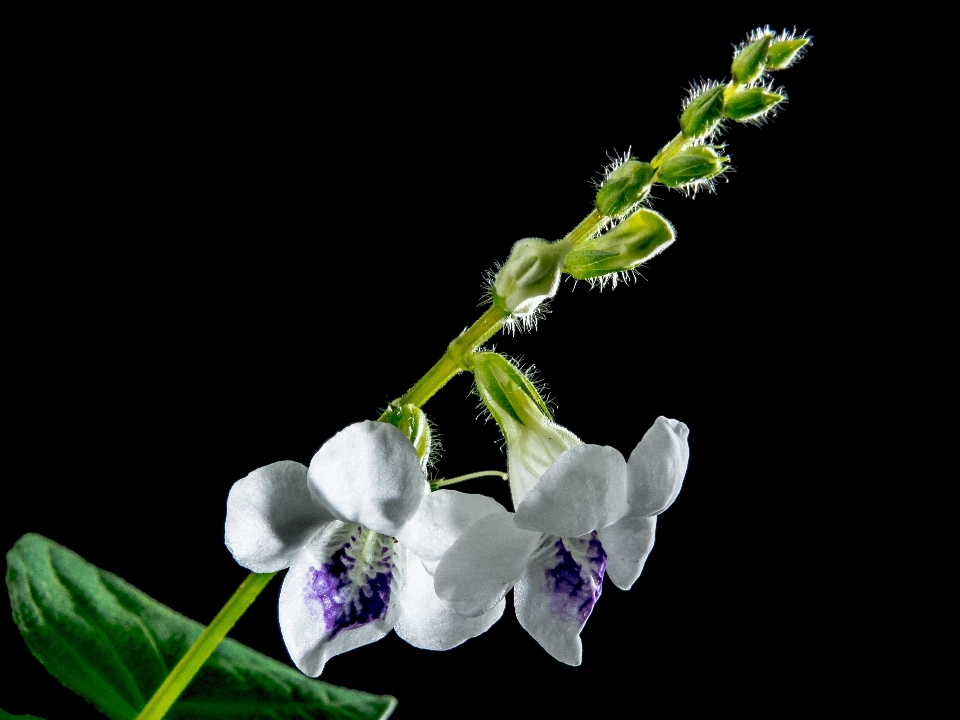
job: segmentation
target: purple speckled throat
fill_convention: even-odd
[[[545,570],[545,582],[541,589],[551,595],[549,609],[552,614],[585,623],[601,593],[606,561],[606,554],[594,531],[590,536],[578,538],[557,538],[553,545],[556,551],[551,562]]]
[[[324,555],[330,558],[318,568],[310,566],[304,589],[304,600],[314,615],[322,615],[330,639],[336,637],[341,631],[361,626],[385,618],[388,612],[395,569],[394,541],[359,525],[344,524],[341,529],[327,538]]]

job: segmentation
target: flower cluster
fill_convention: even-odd
[[[519,623],[554,657],[573,666],[581,662],[580,632],[599,597],[604,573],[621,589],[629,589],[638,577],[653,543],[656,517],[676,499],[687,465],[686,425],[660,417],[626,461],[614,448],[579,443],[574,435],[550,422],[547,434],[559,432],[565,442],[508,443],[510,468],[523,468],[513,486],[515,514],[488,497],[442,489],[431,493],[414,445],[392,424],[368,421],[352,424],[324,444],[307,467],[287,460],[258,469],[234,485],[228,497],[225,541],[238,563],[257,573],[288,569],[280,595],[279,616],[282,635],[295,664],[308,676],[319,676],[328,658],[382,638],[392,629],[417,648],[448,650],[485,631],[503,615],[505,594],[513,587]],[[525,456],[533,446],[536,457]]]

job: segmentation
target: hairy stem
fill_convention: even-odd
[[[492,305],[483,315],[450,344],[444,354],[410,390],[401,398],[392,404],[400,406],[410,404],[419,407],[425,403],[454,376],[463,370],[467,370],[466,357],[500,329],[508,317],[506,312]],[[390,411],[389,408],[379,419],[386,420]]]

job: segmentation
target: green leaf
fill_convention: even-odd
[[[15,620],[32,653],[67,687],[88,699],[105,715],[116,720],[133,720],[168,674],[203,630],[203,626],[164,606],[116,576],[91,565],[71,551],[37,534],[26,534],[8,552],[7,585]],[[228,638],[217,649],[166,716],[167,720],[246,719],[282,720],[320,718],[331,720],[363,720],[388,717],[396,705],[396,699],[342,688],[308,678],[296,670]]]
[[[0,720],[45,720],[37,716],[29,715],[14,715],[1,709],[0,710]]]

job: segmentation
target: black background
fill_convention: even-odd
[[[584,665],[572,669],[551,659],[517,624],[511,608],[488,633],[444,654],[413,649],[395,635],[330,661],[321,680],[400,698],[395,718],[536,716],[559,708],[619,716],[666,699],[762,711],[767,693],[811,702],[840,680],[834,665],[803,662],[812,652],[841,660],[852,651],[844,630],[845,541],[835,515],[823,512],[825,488],[848,471],[823,452],[845,432],[838,404],[855,391],[856,295],[839,282],[846,256],[859,242],[835,215],[838,79],[851,37],[823,17],[782,9],[698,17],[596,8],[573,17],[439,19],[436,32],[403,30],[414,18],[235,17],[75,18],[89,33],[71,34],[72,18],[38,19],[15,73],[14,261],[6,266],[9,379],[3,547],[29,531],[45,534],[195,620],[207,623],[246,575],[223,547],[225,499],[232,483],[257,467],[285,458],[305,463],[336,430],[377,413],[412,384],[476,316],[483,275],[521,237],[560,238],[589,212],[599,171],[616,150],[648,160],[673,134],[687,82],[727,76],[732,44],[759,24],[810,30],[816,41],[804,62],[775,76],[791,99],[775,121],[761,128],[733,125],[724,136],[736,171],[693,201],[661,187],[652,206],[673,222],[679,239],[630,286],[600,292],[567,280],[535,333],[496,337],[496,348],[537,366],[555,401],[555,419],[587,441],[630,451],[658,414],[681,419],[690,426],[691,461],[683,492],[659,522],[656,548],[632,592],[608,584],[583,634]],[[458,376],[426,405],[445,447],[435,471],[444,477],[506,466],[496,427],[480,418],[468,376]],[[11,712],[75,719],[96,714],[44,671],[9,621],[0,625],[8,668],[0,706]],[[230,635],[287,663],[276,617],[277,578]],[[461,487],[509,501],[504,486],[489,478]]]

